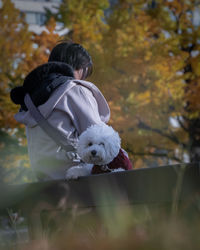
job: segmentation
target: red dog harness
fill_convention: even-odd
[[[94,165],[91,172],[93,174],[98,174],[112,172],[112,170],[121,168],[125,170],[131,170],[132,168],[132,164],[128,157],[125,154],[121,148],[117,156],[108,164],[104,166],[102,166]]]

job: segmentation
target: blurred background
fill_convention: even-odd
[[[110,124],[120,133],[123,148],[128,152],[131,159],[134,163],[134,168],[140,168],[187,162],[196,162],[200,160],[200,1],[194,0],[139,0],[81,0],[11,0],[0,0],[0,142],[0,182],[16,183],[29,182],[34,180],[29,164],[24,127],[15,121],[14,115],[20,108],[11,103],[9,96],[11,88],[22,84],[27,73],[35,67],[47,61],[50,50],[62,39],[69,39],[82,44],[92,55],[95,70],[89,80],[98,86],[108,101],[111,109],[111,117]]]

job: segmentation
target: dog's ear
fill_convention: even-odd
[[[118,154],[120,149],[120,145],[119,143],[115,143],[115,141],[113,141],[110,137],[111,141],[108,142],[107,147],[106,149],[112,161]]]
[[[113,132],[111,136],[109,136],[113,139],[109,140],[113,143],[112,144],[120,148],[121,146],[121,139],[118,133],[118,132],[113,129]]]
[[[109,127],[110,132],[109,136],[105,137],[105,142],[107,158],[110,161],[107,164],[111,162],[118,154],[120,150],[121,146],[121,140],[118,133],[111,127]]]

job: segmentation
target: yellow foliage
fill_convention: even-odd
[[[67,27],[71,28],[73,32],[72,33],[72,40],[78,43],[83,44],[88,49],[91,45],[98,49],[99,47],[99,43],[102,39],[102,32],[107,29],[107,25],[101,20],[104,18],[104,14],[103,10],[108,7],[108,1],[106,0],[101,1],[95,0],[88,1],[86,0],[78,1],[74,1],[64,0],[60,8],[62,12],[67,11],[67,15],[63,14],[63,20]]]
[[[23,59],[31,54],[32,50],[32,43],[30,42],[31,34],[28,30],[28,26],[25,22],[23,17],[20,14],[19,10],[15,9],[14,4],[9,0],[2,0],[2,5],[0,9],[0,50],[1,52],[0,67],[0,127],[8,128],[16,126],[16,122],[13,118],[13,116],[16,111],[16,107],[10,103],[9,93],[10,87],[15,85],[21,83],[23,74],[24,72],[22,68],[24,63]]]

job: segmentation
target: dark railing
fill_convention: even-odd
[[[17,185],[0,185],[0,210],[2,214],[6,209],[11,208],[15,210],[20,210],[24,216],[28,218],[28,226],[32,233],[33,237],[40,222],[40,214],[42,211],[63,210],[72,208],[75,206],[79,208],[95,208],[101,206],[108,206],[125,204],[133,206],[138,205],[149,205],[170,206],[174,212],[178,209],[179,204],[191,202],[195,199],[200,197],[200,163],[193,164],[183,164],[164,166],[152,168],[137,169],[129,171],[102,174],[83,177],[77,180],[66,181],[62,180],[42,182]]]

